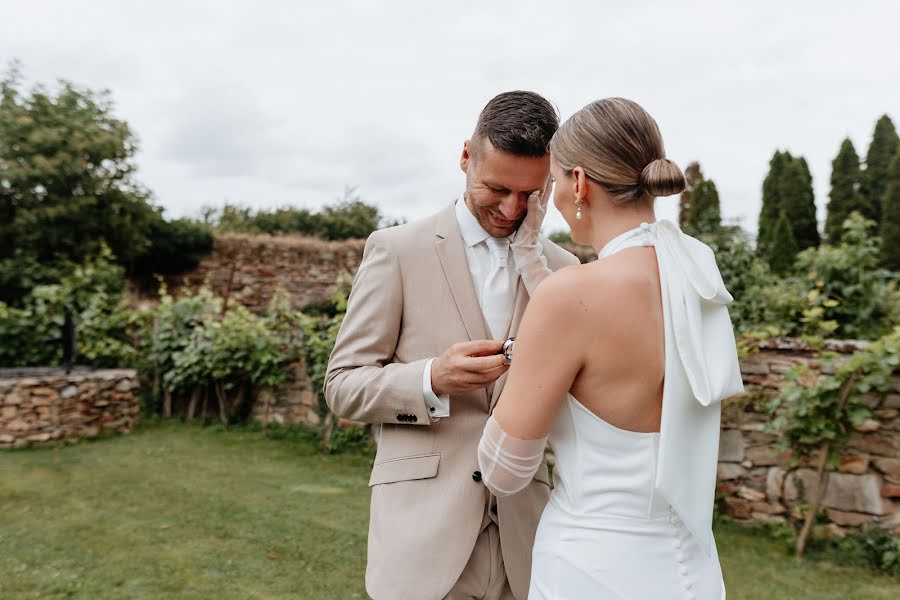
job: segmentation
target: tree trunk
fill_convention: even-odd
[[[172,396],[170,391],[167,387],[163,387],[163,418],[170,418],[172,413]]]
[[[186,420],[191,422],[194,418],[198,402],[199,402],[202,389],[198,384],[193,390],[191,394],[189,403],[187,409]]]
[[[229,410],[229,422],[241,421],[244,416],[243,412],[245,407],[245,403],[248,397],[247,390],[247,386],[246,382],[241,382],[238,386],[236,396]]]
[[[152,402],[154,407],[159,400],[160,382],[161,378],[158,366],[154,368],[154,373],[151,392]]]
[[[266,394],[266,398],[264,410],[263,421],[263,433],[266,437],[270,437],[270,433],[268,429],[270,410],[271,403],[269,399],[272,395],[270,394]]]
[[[201,412],[201,426],[206,426],[207,422],[207,417],[209,394],[209,383],[204,386],[203,393],[203,398]]]
[[[228,309],[228,305],[232,289],[235,271],[236,269],[236,262],[232,262],[230,266],[229,274],[226,289],[223,295],[223,299],[221,311],[220,317],[224,317]]]
[[[323,427],[323,436],[319,446],[319,450],[324,452],[328,447],[334,427],[335,416],[333,412],[329,411],[326,417]]]
[[[804,524],[795,546],[795,556],[799,558],[803,555],[809,535],[815,522],[819,507],[824,497],[829,478],[829,474],[826,469],[828,454],[830,450],[830,442],[825,442],[821,447],[816,471],[817,479],[817,490],[808,514],[805,517]]]
[[[826,468],[831,445],[829,441],[824,441],[821,446],[817,467],[817,490],[809,511],[805,518],[803,527],[795,545],[795,556],[799,558],[803,555],[807,541],[817,516],[819,508],[824,497],[829,478],[829,474]],[[860,376],[860,370],[855,370],[848,378],[841,387],[838,403],[838,413],[843,411],[851,391]]]
[[[218,401],[219,407],[219,415],[225,429],[227,429],[228,425],[227,405],[227,401],[224,389],[224,385],[220,382],[216,380],[214,387]]]

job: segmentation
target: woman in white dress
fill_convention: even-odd
[[[614,97],[587,105],[562,125],[550,144],[554,203],[569,224],[574,242],[595,247],[600,260],[549,274],[537,237],[550,192],[529,199],[529,213],[512,243],[516,265],[532,298],[519,328],[508,379],[478,447],[484,483],[497,495],[512,494],[526,486],[541,463],[547,441],[555,452],[554,489],[540,522],[534,546],[529,600],[625,599],[681,599],[718,600],[726,595],[711,529],[721,400],[742,391],[733,331],[726,306],[732,299],[723,285],[712,251],[668,221],[654,219],[654,198],[682,192],[685,184],[681,170],[667,158],[656,122],[637,103]]]

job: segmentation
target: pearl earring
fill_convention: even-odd
[[[582,220],[582,205],[583,201],[579,199],[575,201],[576,209],[576,215],[575,213],[576,220]]]

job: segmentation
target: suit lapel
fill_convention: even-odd
[[[438,218],[435,247],[446,279],[463,324],[471,341],[488,339],[488,328],[479,304],[470,272],[464,244],[456,219],[454,205],[451,204],[449,208],[444,210]]]
[[[470,341],[489,339],[489,329],[479,304],[469,268],[464,244],[455,215],[455,205],[452,204],[440,214],[437,222],[435,248],[459,314]],[[489,392],[485,388],[484,393],[485,406],[489,403]]]
[[[518,278],[517,292],[509,328],[506,334],[507,338],[516,332],[528,302],[529,297],[524,284],[520,278]],[[489,411],[492,411],[497,401],[504,386],[508,372],[506,372],[490,387],[488,393],[490,398]]]

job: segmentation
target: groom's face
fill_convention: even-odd
[[[543,157],[523,157],[495,149],[488,139],[467,141],[464,146],[460,166],[466,174],[466,204],[481,226],[493,237],[506,237],[515,232],[525,217],[528,197],[532,192],[541,190],[548,176],[550,161],[549,154]]]

